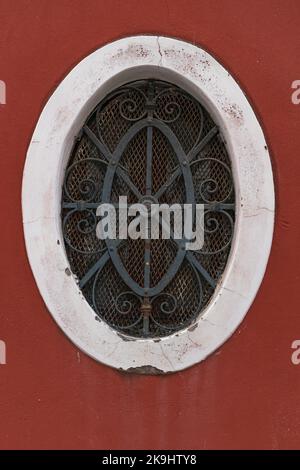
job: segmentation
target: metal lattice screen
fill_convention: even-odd
[[[181,89],[168,83],[150,80],[128,84],[116,90],[104,99],[89,116],[76,141],[66,169],[62,201],[62,222],[66,250],[71,269],[78,279],[80,289],[98,317],[117,330],[134,337],[158,337],[168,335],[190,325],[199,315],[210,300],[225,268],[230,249],[234,226],[234,189],[229,157],[217,127],[208,113],[196,100]],[[139,240],[118,240],[112,245],[96,237],[97,207],[104,200],[116,204],[120,196],[126,196],[130,204],[144,201],[170,204],[191,202],[204,205],[204,245],[199,251],[185,251],[175,239]]]

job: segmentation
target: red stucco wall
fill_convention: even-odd
[[[201,0],[108,0],[0,0],[0,78],[7,84],[7,104],[0,107],[0,141],[1,259],[0,338],[7,344],[7,365],[0,365],[0,448],[300,448],[300,367],[291,363],[291,342],[300,338],[300,310],[299,306],[300,224],[297,217],[300,212],[300,107],[291,103],[291,82],[300,78],[300,3],[296,0],[253,0],[249,2]],[[21,180],[27,146],[41,110],[56,85],[79,60],[103,44],[118,38],[139,33],[149,33],[173,36],[201,45],[225,65],[245,90],[263,124],[271,153],[276,185],[277,207],[274,243],[266,275],[256,299],[245,320],[230,340],[216,353],[202,363],[186,371],[169,376],[137,376],[125,375],[95,362],[75,348],[58,328],[48,313],[36,286],[26,257],[21,220]]]

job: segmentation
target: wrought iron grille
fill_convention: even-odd
[[[62,222],[65,246],[71,269],[78,279],[79,287],[99,318],[117,330],[133,337],[159,337],[171,334],[188,326],[198,317],[210,300],[225,268],[230,249],[234,226],[234,188],[229,157],[218,128],[206,110],[192,97],[180,88],[168,83],[152,80],[147,80],[127,84],[111,93],[95,108],[86,121],[75,142],[65,174],[62,201]],[[96,209],[102,201],[117,204],[120,196],[126,196],[130,204],[143,201],[165,203],[203,203],[205,208],[204,223],[204,245],[200,251],[186,251],[176,239],[141,240],[99,240],[96,235]]]

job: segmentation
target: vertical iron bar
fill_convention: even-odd
[[[152,161],[153,151],[152,147],[153,143],[153,127],[148,125],[147,130],[147,145],[146,168],[146,196],[151,196],[152,192]],[[150,288],[150,273],[151,269],[150,267],[151,259],[151,241],[149,237],[145,241],[144,266],[144,287],[146,291]],[[151,307],[149,303],[149,299],[145,297],[143,302],[144,306],[148,304],[148,308],[144,309],[143,324],[143,331],[146,336],[149,332],[149,314],[151,310]],[[148,219],[148,237],[150,236],[149,231],[149,216]],[[151,209],[151,205],[148,209],[148,216]]]
[[[146,174],[146,195],[151,195],[152,193],[152,159],[153,153],[152,149],[153,139],[153,127],[148,125],[147,130],[147,153]]]
[[[146,175],[146,196],[151,196],[152,192],[152,154],[153,132],[153,127],[149,126],[147,129],[147,152]],[[149,237],[149,225],[148,227],[148,236],[145,242],[144,268],[144,288],[149,290],[150,284],[150,265],[151,245],[151,241]],[[148,216],[150,212],[150,206],[148,210]],[[149,216],[148,219],[149,222]]]

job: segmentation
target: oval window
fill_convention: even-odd
[[[232,240],[234,224],[234,193],[230,162],[218,128],[207,111],[192,97],[181,89],[169,83],[153,80],[144,80],[125,85],[112,92],[95,108],[82,127],[68,163],[63,186],[62,217],[63,231],[66,249],[71,268],[79,281],[79,286],[88,302],[100,318],[117,330],[135,337],[158,337],[168,335],[188,326],[199,316],[212,297],[216,286],[225,268]],[[96,233],[97,219],[96,210],[103,201],[112,203],[118,210],[119,197],[126,197],[129,204],[144,203],[171,206],[175,204],[202,204],[204,209],[204,243],[200,250],[187,250],[182,240],[172,237],[163,239],[161,230],[159,238],[100,240]]]
[[[272,241],[274,217],[274,189],[270,156],[261,127],[243,91],[227,70],[203,49],[176,39],[151,36],[128,37],[105,45],[82,60],[57,87],[41,113],[28,150],[23,178],[22,203],[25,239],[28,256],[38,287],[49,310],[60,327],[76,346],[100,362],[119,369],[147,373],[164,373],[184,369],[204,359],[223,344],[234,332],[248,311],[260,285],[265,271]],[[202,239],[200,245],[191,249],[186,243],[188,236],[177,237],[170,224],[169,236],[163,236],[164,222],[161,205],[168,208],[170,220],[176,221],[174,206],[191,208],[191,232],[197,224],[197,207],[202,207]],[[153,236],[154,218],[150,220],[146,236],[136,237],[138,223],[131,211],[139,205],[152,215],[152,206],[160,207],[157,220],[158,236]],[[104,219],[102,207],[111,207],[117,235],[104,238],[98,223]],[[135,235],[124,237],[119,233],[132,227]],[[123,201],[128,209],[124,220]],[[106,228],[113,231],[113,223]]]

